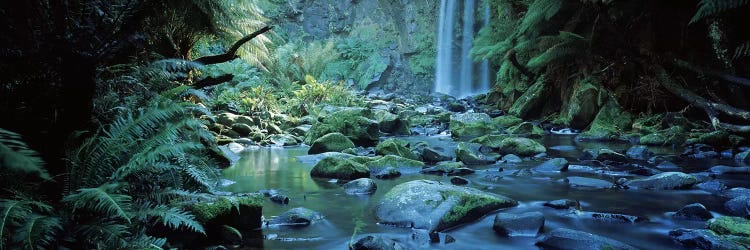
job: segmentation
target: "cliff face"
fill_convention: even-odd
[[[348,75],[341,75],[341,80],[346,80],[367,89],[378,87],[389,90],[429,91],[434,80],[435,48],[439,1],[375,0],[279,0],[275,10],[266,13],[271,19],[270,23],[276,25],[286,40],[301,39],[307,41],[333,39],[337,41],[337,49],[344,46],[351,50],[356,49],[357,54],[343,52],[343,60],[350,60],[342,63],[349,65],[352,70]],[[331,77],[337,74],[329,72],[322,77]]]

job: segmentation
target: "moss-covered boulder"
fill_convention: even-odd
[[[375,216],[379,223],[403,226],[411,226],[415,228],[440,231],[478,219],[490,212],[498,209],[516,206],[517,202],[507,197],[472,188],[447,184],[434,181],[422,180],[416,180],[397,185],[390,190],[376,207]]]
[[[344,135],[340,133],[336,132],[327,134],[315,140],[308,151],[308,154],[315,154],[327,152],[341,152],[346,149],[350,149],[355,147],[354,143],[350,139]]]
[[[388,139],[376,145],[375,152],[378,155],[394,155],[414,160],[419,160],[419,156],[413,152],[407,147],[409,144],[407,141],[398,139]]]
[[[578,139],[589,140],[615,140],[619,138],[623,131],[629,130],[631,128],[632,120],[632,115],[629,113],[624,111],[616,101],[610,99],[599,111],[590,126],[589,130],[579,135]]]
[[[566,105],[561,112],[558,121],[562,124],[570,126],[571,128],[582,129],[589,125],[594,119],[597,114],[600,105],[599,101],[600,92],[593,78],[587,78],[577,83],[571,96]]]
[[[520,137],[514,137],[510,138],[507,138],[503,140],[498,148],[499,152],[503,154],[512,154],[520,156],[532,156],[537,154],[546,152],[546,148],[542,145],[536,141],[531,139]]]
[[[471,174],[475,172],[473,169],[467,168],[465,164],[461,162],[450,162],[446,161],[444,162],[440,162],[435,166],[427,168],[422,169],[422,173],[427,174],[446,175],[450,176],[461,175],[466,175]]]
[[[385,110],[374,110],[373,113],[374,118],[379,124],[380,131],[386,133],[396,135],[410,135],[410,127],[409,120],[400,118],[398,115],[389,112]]]
[[[652,176],[640,179],[632,180],[625,182],[625,186],[641,189],[668,190],[671,189],[684,189],[692,187],[693,185],[697,183],[697,178],[694,176],[680,172],[666,172],[658,174]]]
[[[475,138],[470,141],[472,143],[476,143],[480,144],[484,147],[490,148],[495,150],[499,149],[502,145],[502,141],[508,138],[515,137],[514,135],[500,134],[496,135],[487,135]]]
[[[451,137],[458,139],[468,139],[477,137],[488,134],[499,132],[488,115],[484,113],[465,113],[461,114],[457,114],[450,116],[450,123],[449,127],[451,131]]]
[[[235,194],[231,196],[202,195],[196,200],[184,205],[204,227],[206,232],[205,238],[199,236],[194,240],[202,243],[209,242],[224,243],[223,240],[227,226],[240,231],[235,233],[251,231],[261,227],[261,223],[263,198],[263,194]]]
[[[519,124],[523,122],[523,120],[522,119],[512,115],[503,115],[505,116],[501,116],[493,118],[492,121],[497,127],[502,128],[508,128]]]
[[[518,98],[509,109],[508,113],[515,116],[527,119],[537,114],[537,112],[541,110],[543,105],[547,102],[549,88],[544,77],[540,77],[536,82],[525,91],[523,95]]]
[[[657,131],[653,133],[647,134],[641,137],[640,138],[640,144],[649,145],[680,145],[684,143],[686,139],[687,135],[685,129],[680,126],[675,126],[663,130]]]
[[[673,230],[668,233],[674,240],[682,245],[686,248],[690,249],[733,250],[743,250],[748,248],[733,241],[728,237],[720,235],[711,230],[705,229],[687,229],[682,228]]]
[[[535,137],[541,136],[544,134],[544,130],[540,127],[539,126],[529,122],[523,122],[519,124],[518,124],[507,129],[505,130],[509,134],[518,135],[533,136],[537,136]]]
[[[750,241],[750,220],[744,218],[738,217],[728,216],[724,216],[709,221],[707,224],[708,228],[717,233],[723,235],[731,235],[743,237],[747,237]]]
[[[481,146],[480,144],[472,143],[466,143],[462,142],[457,145],[455,150],[456,156],[456,160],[468,165],[482,165],[491,164],[497,161],[497,156],[486,155],[480,152],[479,149]]]
[[[313,125],[305,135],[304,142],[309,145],[319,138],[327,134],[338,132],[348,137],[356,146],[372,146],[376,144],[380,135],[378,123],[370,118],[372,114],[369,110],[358,108],[346,108],[332,113],[320,119],[321,121]]]
[[[426,165],[422,162],[394,155],[387,155],[364,163],[373,173],[379,173],[388,168],[392,168],[403,174],[410,174],[417,173]]]
[[[370,171],[365,165],[356,162],[349,159],[345,159],[337,157],[327,157],[320,161],[312,168],[310,173],[312,177],[325,178],[332,178],[346,180],[350,180],[369,177]]]
[[[313,210],[302,207],[298,207],[289,210],[275,217],[269,221],[269,225],[280,226],[301,227],[308,226],[312,224],[323,220],[324,218],[322,214]]]

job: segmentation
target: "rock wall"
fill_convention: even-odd
[[[270,23],[277,26],[277,30],[288,40],[301,39],[308,42],[315,40],[337,39],[342,40],[356,33],[376,33],[370,35],[375,38],[370,41],[358,41],[358,43],[369,42],[368,46],[375,46],[376,48],[360,67],[346,79],[368,89],[378,87],[388,90],[430,91],[434,81],[435,47],[439,1],[377,0],[277,0],[275,8],[265,14],[271,18]]]

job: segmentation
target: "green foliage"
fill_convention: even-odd
[[[271,92],[271,88],[265,87],[261,85],[256,86],[243,89],[232,87],[224,89],[217,97],[216,102],[217,105],[221,105],[229,107],[238,111],[238,112],[252,114],[266,112],[279,113],[279,108],[278,101],[275,94]]]
[[[18,134],[4,129],[0,129],[0,166],[4,171],[8,171],[12,173],[31,174],[35,175],[43,179],[50,179],[49,175],[43,166],[43,163],[37,152],[29,148],[27,144],[21,140],[21,136]],[[4,178],[6,184],[11,181]]]
[[[285,86],[297,82],[303,82],[306,75],[311,75],[317,78],[321,76],[329,63],[333,62],[339,58],[340,54],[336,49],[332,40],[323,42],[319,41],[315,41],[306,45],[301,41],[291,42],[277,48],[269,64],[269,81],[276,86]]]
[[[698,5],[698,9],[695,14],[691,19],[690,24],[694,23],[703,19],[709,16],[715,15],[729,10],[741,7],[750,3],[750,0],[701,0]]]
[[[6,246],[14,246],[26,249],[42,249],[53,241],[56,234],[62,229],[61,220],[57,217],[49,216],[53,209],[50,205],[42,202],[32,200],[21,197],[17,199],[0,199],[0,249],[5,249]],[[4,241],[6,234],[12,235],[11,240],[7,245]]]
[[[80,189],[75,193],[68,195],[63,198],[63,202],[67,202],[72,203],[72,209],[74,214],[77,209],[85,209],[105,215],[109,217],[118,217],[130,223],[131,215],[125,212],[131,210],[132,197],[127,195],[114,193],[119,186],[118,184],[113,183],[111,184],[106,184],[96,188],[84,188]]]
[[[551,46],[542,53],[529,60],[526,66],[533,69],[543,67],[556,60],[560,60],[568,58],[572,56],[581,57],[581,53],[585,53],[584,49],[586,44],[586,39],[580,35],[570,32],[560,31],[560,34],[556,36],[551,36],[543,37],[542,40],[548,39],[554,41],[554,45]]]
[[[563,0],[536,0],[529,6],[527,12],[521,22],[519,29],[519,33],[525,33],[529,32],[533,34],[538,33],[539,28],[538,25],[545,21],[549,21],[552,17],[556,15],[561,8],[563,4]]]
[[[163,205],[157,205],[157,206],[146,210],[141,213],[147,217],[154,217],[161,221],[164,226],[175,229],[183,227],[192,231],[201,233],[205,234],[205,230],[202,225],[195,220],[195,216],[186,211],[174,207],[170,207]]]
[[[750,56],[750,41],[746,41],[746,42],[741,44],[736,48],[733,56],[732,59],[735,60],[746,57]]]

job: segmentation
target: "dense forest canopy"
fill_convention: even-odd
[[[258,232],[266,200],[286,205],[290,198],[276,192],[229,192],[224,169],[239,165],[242,151],[255,147],[307,147],[309,155],[338,153],[318,161],[307,176],[340,180],[397,178],[403,165],[420,168],[415,172],[451,176],[475,172],[467,166],[511,163],[507,155],[553,165],[568,161],[541,143],[562,130],[576,135],[572,141],[614,143],[685,150],[680,159],[727,159],[737,165],[749,164],[750,112],[750,0],[635,0],[453,0],[431,1],[373,0],[348,1],[276,0],[31,0],[0,2],[0,177],[0,249],[142,249],[264,246]],[[353,212],[353,232],[346,247],[369,250],[376,243],[353,240],[360,233],[374,230],[366,222],[373,212],[379,226],[403,223],[392,218],[398,209],[387,210],[394,193],[411,195],[425,184],[450,203],[437,222],[411,221],[410,227],[429,230],[428,240],[448,243],[445,232],[499,209],[518,205],[515,200],[479,189],[480,179],[451,178],[453,186],[413,180],[393,187],[377,208]],[[668,173],[693,181],[682,189],[709,182],[709,176],[658,169],[669,155],[640,158],[607,149],[588,150],[576,160],[605,168],[599,174],[619,171],[628,174],[607,176],[611,189],[645,189],[639,181]],[[708,225],[716,237],[708,246],[682,240],[683,229],[673,231],[682,247],[747,248],[748,207],[750,194],[734,195],[721,212],[746,231],[735,232],[712,219]],[[487,92],[459,98],[435,92],[441,70],[457,70],[460,55],[459,51],[489,74]],[[430,145],[432,136],[450,135],[447,146]],[[471,82],[445,81],[455,86],[477,86],[478,76]],[[732,181],[735,188],[747,188],[747,178]],[[343,185],[347,191],[354,185],[375,185],[373,180]],[[447,55],[448,67],[438,67],[440,55]],[[748,174],[740,165],[728,172]],[[378,239],[394,248],[400,243]]]

